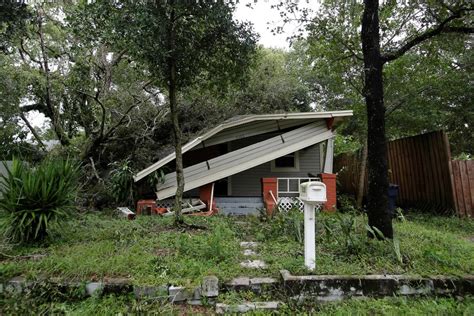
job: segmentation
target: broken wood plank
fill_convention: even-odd
[[[129,208],[125,207],[117,207],[118,212],[121,217],[125,217],[130,220],[133,220],[135,217],[135,213],[130,210]]]

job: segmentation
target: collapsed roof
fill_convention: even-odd
[[[186,144],[182,146],[182,154],[197,147],[202,148],[256,135],[283,130],[293,127],[299,126],[324,119],[334,119],[335,124],[345,117],[352,116],[352,111],[346,111],[316,112],[292,113],[255,115],[237,116],[228,120],[221,124],[197,137]],[[134,181],[136,182],[144,178],[176,158],[175,153],[171,153],[150,166],[139,172],[134,177]],[[278,152],[282,155],[258,163],[264,163],[287,154],[325,140],[317,138],[318,141],[310,144],[306,142],[304,147],[285,153],[288,150],[282,150]],[[176,173],[171,173],[166,176],[165,183],[160,188],[167,188],[166,192],[173,190],[173,185],[169,186]],[[187,184],[190,180],[188,178],[191,171],[199,167],[203,163],[184,169],[186,182]],[[208,161],[209,164],[217,159],[222,159],[228,155],[237,155],[242,154],[238,150]],[[190,184],[185,186],[186,191],[192,189]],[[232,174],[219,177],[221,178],[232,175]],[[330,134],[324,134],[324,138]],[[288,143],[284,147],[290,147]]]

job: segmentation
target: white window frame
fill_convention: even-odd
[[[297,152],[291,153],[294,154],[295,167],[277,167],[275,164],[275,160],[272,160],[271,163],[271,171],[274,172],[295,172],[300,171],[300,166],[299,151],[295,151]]]

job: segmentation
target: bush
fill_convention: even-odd
[[[14,242],[25,242],[42,241],[48,236],[51,226],[66,218],[74,207],[75,196],[78,188],[78,165],[68,160],[45,160],[36,167],[31,167],[15,158],[11,167],[6,175],[2,175],[1,179],[3,183],[0,189],[3,195],[0,201],[0,209],[6,216],[2,226],[7,238]]]

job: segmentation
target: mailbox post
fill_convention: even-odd
[[[300,198],[304,203],[304,254],[305,266],[310,270],[314,270],[316,265],[316,243],[315,228],[316,206],[325,203],[327,199],[326,196],[326,187],[324,183],[320,182],[307,182],[300,185]]]

